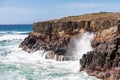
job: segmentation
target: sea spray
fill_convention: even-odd
[[[77,63],[72,66],[75,67],[77,68],[73,68],[75,72],[78,72],[80,68],[79,61],[81,59],[84,53],[85,54],[88,52],[93,50],[92,45],[91,47],[91,42],[94,38],[94,34],[91,32],[85,32],[85,33],[78,35],[77,35],[72,38],[71,39],[69,44],[68,47],[67,53],[69,53],[73,55],[74,57],[75,55],[75,57],[78,61]]]
[[[44,56],[46,55],[40,55],[45,51],[37,51],[33,53],[30,54],[21,50],[22,49],[18,48],[19,45],[26,35],[21,34],[13,35],[7,34],[14,37],[7,37],[5,33],[4,35],[2,35],[0,39],[1,39],[0,44],[0,53],[4,54],[5,53],[7,54],[3,56],[2,54],[0,57],[0,80],[96,80],[96,78],[87,75],[82,72],[77,73],[73,71],[72,70],[74,66],[75,69],[77,61],[66,61],[60,62],[53,60],[48,59],[44,59]],[[71,66],[72,63],[73,66]],[[4,36],[4,40],[3,38]],[[44,54],[46,54],[45,52]],[[23,37],[20,37],[21,36]]]

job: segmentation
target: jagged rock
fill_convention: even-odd
[[[85,32],[90,31],[88,32],[92,32],[95,34],[95,38],[92,42],[92,45],[94,49],[94,51],[88,52],[89,53],[83,55],[82,59],[80,60],[81,68],[82,71],[86,71],[88,74],[93,75],[99,78],[106,79],[110,79],[114,80],[113,78],[117,79],[116,80],[120,79],[120,19],[120,13],[107,13],[102,12],[102,13],[87,14],[85,15],[77,16],[73,16],[62,18],[57,20],[53,20],[42,22],[38,22],[33,24],[33,32],[29,33],[29,36],[25,38],[25,40],[21,43],[19,47],[26,51],[30,53],[43,49],[47,52],[48,52],[45,57],[48,59],[54,59],[58,61],[71,60],[75,60],[75,57],[72,56],[75,54],[71,54],[67,52],[69,43],[71,38],[72,38],[75,36],[80,35]]]
[[[24,50],[28,52],[33,52],[38,50],[43,49],[47,51],[54,51],[52,52],[58,55],[63,55],[67,54],[67,56],[72,56],[71,54],[67,53],[67,51],[68,45],[70,40],[73,36],[81,34],[87,31],[94,32],[95,34],[95,38],[94,42],[100,41],[104,39],[102,38],[106,39],[106,35],[108,36],[107,39],[111,38],[117,35],[114,33],[116,32],[117,28],[116,30],[117,27],[116,27],[118,19],[116,16],[112,16],[112,14],[119,16],[120,16],[118,13],[105,13],[106,16],[97,17],[93,19],[87,19],[87,20],[83,18],[83,19],[81,18],[77,20],[54,20],[42,22],[38,22],[33,24],[33,30],[34,32],[29,33],[29,36],[21,43],[19,47],[20,47]],[[98,14],[94,14],[91,16],[95,16]],[[101,14],[97,13],[100,15],[103,15],[104,13],[103,14],[99,13]],[[89,17],[92,15],[86,15]],[[65,19],[67,19],[66,17]]]
[[[81,69],[81,71],[85,71],[90,75],[92,75],[102,79],[104,80],[108,79],[106,80],[119,80],[120,78],[120,39],[119,26],[119,22],[118,20],[118,25],[115,31],[110,31],[112,32],[110,33],[109,31],[108,31],[111,36],[113,35],[111,33],[112,33],[115,34],[114,37],[107,39],[108,38],[104,39],[104,38],[99,41],[99,40],[95,42],[94,41],[92,46],[94,47],[94,50],[83,55],[82,59],[80,59]],[[109,35],[107,36],[106,34],[106,37],[110,36]],[[105,34],[103,35],[105,36]]]

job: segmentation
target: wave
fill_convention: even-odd
[[[0,34],[28,34],[30,32],[28,31],[0,31]]]
[[[82,72],[78,72],[79,67],[77,67],[79,63],[79,61],[70,61],[58,62],[54,60],[49,59],[45,59],[43,54],[42,56],[42,53],[45,51],[41,50],[37,51],[33,53],[30,53],[30,54],[21,50],[18,46],[19,45],[21,40],[18,40],[18,42],[14,42],[17,41],[12,39],[23,39],[28,35],[22,35],[16,34],[12,35],[9,34],[0,36],[0,41],[3,40],[9,40],[11,41],[7,41],[7,44],[5,46],[1,45],[0,46],[0,53],[3,53],[3,55],[0,55],[0,64],[1,68],[0,69],[0,80],[18,80],[30,80],[28,79],[35,80],[97,80],[96,78],[89,76],[86,74]],[[3,42],[5,41],[1,42],[0,43],[5,43]],[[4,73],[3,75],[3,71],[4,69]],[[11,45],[8,44],[12,43],[11,44]],[[6,41],[4,42],[6,43]]]
[[[58,79],[63,80],[97,80],[96,78],[88,76],[88,75],[83,72],[79,72],[78,69],[76,72],[76,64],[78,64],[78,61],[69,61],[59,62],[52,60],[43,58],[41,55],[41,53],[44,51],[38,51],[34,53],[29,54],[23,51],[16,47],[18,45],[13,45],[15,46],[10,46],[12,47],[8,49],[11,50],[8,55],[4,57],[0,57],[1,66],[2,65],[9,66],[7,67],[1,67],[7,71],[4,73],[8,73],[12,70],[10,69],[15,69],[13,73],[12,71],[12,74],[9,74],[10,78],[10,80],[16,80],[16,79],[13,79],[14,76],[17,76],[15,77],[20,79],[17,79],[18,80],[30,80],[25,76],[30,75],[29,78],[31,78],[33,80],[60,80]],[[2,76],[1,80],[2,79],[5,78],[6,80],[6,76]],[[24,75],[22,74],[20,73],[24,73]],[[33,74],[28,74],[31,73]],[[13,75],[16,74],[18,75]],[[22,75],[23,77],[20,76]],[[1,69],[0,71],[2,71]],[[26,72],[27,70],[27,74]],[[41,77],[38,77],[39,76]]]
[[[14,47],[14,48],[12,51],[9,47],[10,51],[8,51],[9,53],[5,56],[0,56],[1,59],[0,60],[1,62],[10,63],[17,63],[15,62],[20,63],[34,63],[35,64],[37,62],[42,60],[42,58],[40,54],[42,53],[42,51],[40,52],[41,51],[38,52],[29,54],[19,49]],[[18,46],[17,45],[17,47],[18,47]]]
[[[22,39],[22,40],[26,37],[28,36],[26,35],[14,34],[15,35],[10,34],[6,34],[4,35],[0,35],[0,41],[9,40],[14,40],[19,39],[17,40]]]

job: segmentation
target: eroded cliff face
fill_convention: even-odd
[[[80,59],[81,69],[81,71],[86,71],[89,75],[93,75],[99,78],[104,79],[109,79],[114,80],[113,78],[115,78],[116,80],[120,79],[120,35],[120,13],[96,13],[98,14],[93,14],[82,16],[78,16],[62,18],[62,19],[48,21],[42,22],[38,22],[33,24],[33,32],[30,32],[28,37],[26,37],[24,41],[21,43],[19,47],[28,52],[31,53],[41,49],[46,51],[47,53],[45,57],[47,58],[45,59],[54,59],[58,61],[71,60],[75,60],[74,54],[70,53],[67,52],[69,41],[70,43],[70,39],[74,37],[79,35],[80,37],[83,33],[88,32],[93,32],[95,36],[94,40],[92,42],[92,46],[94,49],[94,50],[83,55],[82,59]]]
[[[118,21],[118,23],[117,27],[111,28],[109,30],[102,31],[101,35],[104,34],[102,35],[107,37],[103,37],[103,39],[98,40],[99,39],[95,39],[98,41],[95,42],[94,41],[92,46],[94,47],[94,50],[83,55],[82,59],[80,59],[81,69],[81,70],[85,71],[90,75],[92,75],[105,80],[119,80],[120,78],[120,21]],[[106,34],[107,32],[108,31],[109,34]]]
[[[76,35],[80,35],[85,32],[89,31],[90,32],[94,32],[95,34],[95,41],[99,41],[105,39],[103,38],[110,38],[115,36],[114,32],[116,31],[117,19],[106,18],[102,19],[104,18],[100,19],[87,21],[64,21],[66,22],[58,21],[52,21],[42,22],[34,23],[33,26],[33,30],[34,32],[29,33],[29,36],[21,43],[19,47],[20,47],[24,50],[28,52],[33,52],[38,50],[43,49],[46,51],[50,51],[50,54],[49,52],[47,56],[46,54],[46,58],[50,58],[58,60],[69,60],[70,58],[74,59],[73,56],[75,54],[67,53],[67,51],[68,45],[71,38]],[[54,58],[56,57],[56,54],[58,58]],[[105,32],[104,33],[104,34],[101,33]],[[107,37],[106,36],[107,34]]]

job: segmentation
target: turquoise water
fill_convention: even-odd
[[[95,77],[89,76],[85,73],[83,72],[79,72],[79,61],[69,61],[59,62],[52,60],[45,59],[43,58],[45,57],[40,54],[44,51],[41,50],[41,51],[34,52],[36,53],[29,54],[23,51],[19,48],[18,49],[19,44],[23,41],[26,36],[28,36],[28,32],[31,32],[32,30],[32,25],[1,25],[0,28],[0,80],[97,80]]]

